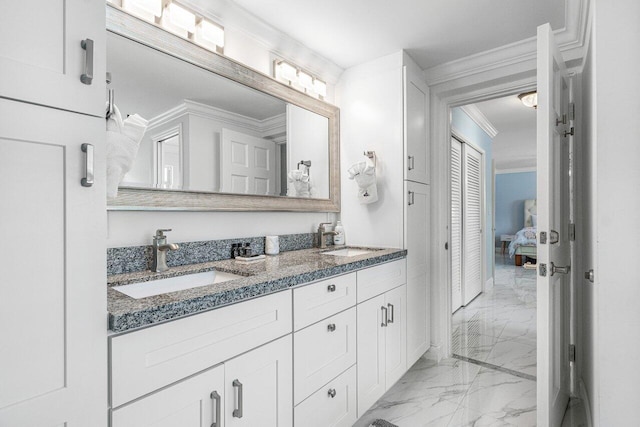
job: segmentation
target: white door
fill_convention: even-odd
[[[0,67],[2,74],[0,81],[0,96],[103,117],[105,113],[105,68],[106,56],[105,7],[104,2],[80,0],[53,1],[39,0],[22,0],[18,1],[3,1],[0,16]],[[82,84],[80,75],[91,73],[86,67],[87,61],[92,67],[93,81],[89,84]],[[93,56],[81,47],[81,41],[86,39],[93,40]]]
[[[368,300],[357,305],[357,341],[358,417],[362,416],[386,391],[386,384],[385,375],[386,369],[385,354],[385,331],[383,326],[385,313],[387,309],[384,294]]]
[[[452,300],[451,311],[454,312],[462,306],[462,235],[462,174],[462,144],[454,138],[451,138],[451,164],[450,168],[451,172],[451,248],[451,298]]]
[[[276,187],[276,170],[275,166],[276,148],[275,142],[223,128],[221,137],[220,172],[221,192],[239,194],[275,195]]]
[[[564,135],[569,127],[561,122],[569,123],[568,114],[570,83],[562,57],[555,43],[550,25],[546,24],[538,27],[538,70],[537,149],[538,173],[537,184],[538,230],[537,327],[538,332],[537,369],[537,411],[538,425],[560,426],[568,399],[569,371],[568,353],[569,303],[569,285],[570,247],[568,232],[570,202],[569,181],[569,138]],[[546,238],[541,234],[546,232]]]
[[[136,427],[140,426],[151,427],[224,427],[224,366],[220,365],[215,368],[206,371],[113,411],[111,418],[111,427]]]
[[[483,216],[483,167],[482,154],[468,144],[463,144],[463,240],[463,283],[462,292],[464,305],[468,304],[482,291],[483,279],[483,226],[482,222]]]
[[[429,90],[422,77],[414,68],[405,66],[404,69],[404,89],[405,93],[404,104],[405,149],[406,155],[405,179],[426,184],[429,183],[429,166],[427,138],[428,126],[428,110]]]
[[[106,272],[105,257],[106,215],[105,181],[104,119],[18,102],[0,99],[0,233],[2,240],[0,247],[0,334],[2,341],[0,348],[0,426],[106,426],[107,402]],[[84,174],[84,155],[80,148],[84,142],[94,146],[95,183],[91,188],[80,185]]]
[[[291,427],[293,422],[293,396],[292,337],[288,335],[236,358],[225,363],[226,401],[225,426],[229,427],[236,426]]]
[[[430,189],[429,185],[415,183],[410,181],[405,181],[409,198],[405,210],[405,247],[408,251],[407,260],[407,366],[411,366],[428,350],[430,343],[430,324],[429,320],[430,308],[429,263]]]

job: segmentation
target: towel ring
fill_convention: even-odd
[[[374,167],[378,166],[377,165],[377,159],[375,151],[364,151],[364,155],[373,161]]]

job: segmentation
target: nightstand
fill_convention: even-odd
[[[502,255],[506,254],[505,253],[505,250],[507,246],[507,243],[512,241],[515,237],[515,235],[503,234],[499,236],[501,237],[500,238],[502,246],[501,248],[502,250]]]

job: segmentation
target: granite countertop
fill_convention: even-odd
[[[286,289],[294,286],[353,271],[389,261],[405,257],[408,251],[399,249],[365,248],[374,250],[369,253],[351,257],[324,255],[320,253],[338,248],[330,247],[324,249],[315,248],[286,252],[273,256],[266,256],[265,260],[248,264],[238,262],[232,259],[173,267],[168,272],[158,273],[147,271],[108,275],[108,315],[109,329],[116,333],[169,320]],[[207,271],[213,270],[232,273],[243,277],[225,282],[138,299],[135,299],[115,290],[118,286]]]

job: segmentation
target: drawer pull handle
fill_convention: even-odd
[[[407,166],[408,170],[413,170],[415,167],[415,157],[413,156],[408,156],[408,164]]]
[[[94,53],[94,44],[93,40],[89,39],[81,40],[81,47],[86,51],[85,60],[85,72],[81,75],[80,79],[83,84],[87,85],[91,85],[93,77]]]
[[[336,394],[337,394],[336,390],[332,388],[328,390],[328,394],[331,398],[335,398]]]
[[[381,306],[381,309],[383,313],[383,319],[381,323],[381,327],[387,327],[389,322],[388,321],[388,308],[384,306]]]
[[[390,317],[388,321],[388,323],[394,323],[394,305],[389,303],[387,305],[390,311]]]
[[[242,418],[243,416],[243,384],[239,380],[235,379],[232,383],[233,387],[237,389],[237,394],[236,407],[233,411],[232,415],[233,417]]]
[[[335,292],[336,290],[336,288],[335,284],[329,284],[327,288],[328,292]]]
[[[212,422],[211,427],[220,427],[219,420],[220,416],[221,402],[221,398],[217,391],[213,391],[210,396],[213,401],[215,402],[213,406],[213,411]]]
[[[336,325],[332,323],[327,326],[327,328],[329,332],[334,332],[336,329]]]
[[[81,180],[81,185],[84,187],[91,187],[94,183],[94,147],[92,144],[84,143],[81,145],[81,149],[85,154],[85,176]]]

